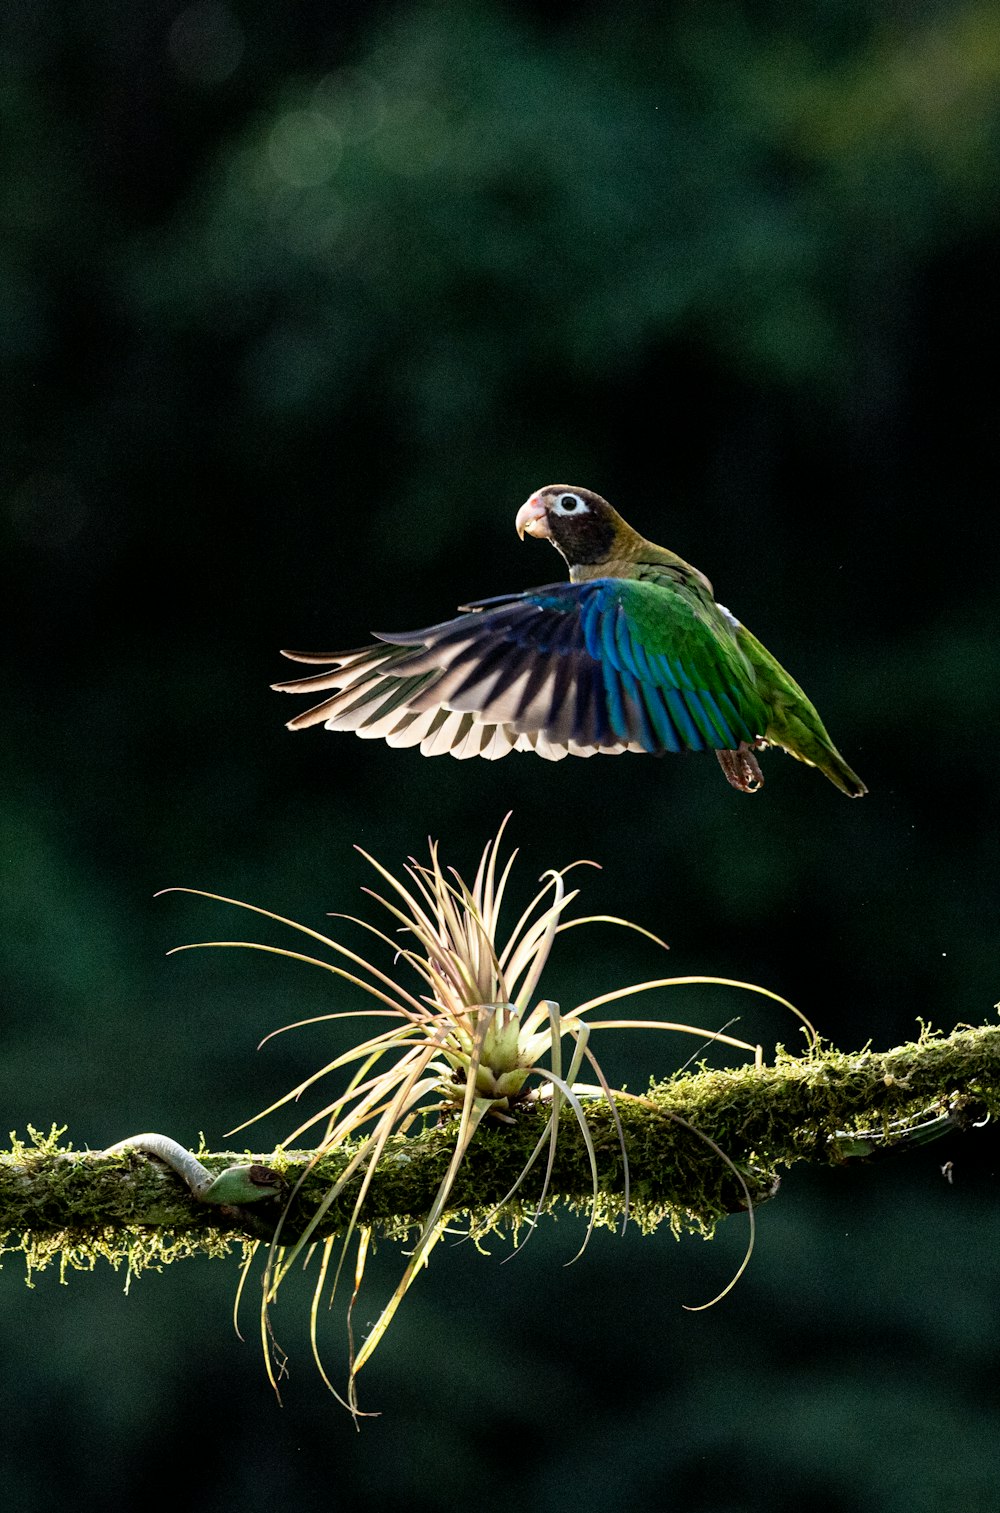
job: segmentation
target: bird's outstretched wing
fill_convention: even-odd
[[[458,618],[418,631],[379,636],[378,643],[348,652],[325,654],[283,653],[298,662],[333,664],[317,675],[273,685],[280,690],[306,694],[335,692],[288,723],[292,729],[319,724],[401,746],[419,745],[423,753],[497,759],[511,750],[531,750],[550,760],[601,753],[735,750],[758,739],[766,726],[766,712],[754,692],[752,670],[725,621],[713,625],[703,606],[680,586],[604,577],[579,585],[563,583],[472,604]]]

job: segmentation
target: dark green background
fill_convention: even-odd
[[[254,955],[163,956],[173,943],[241,932],[247,919],[154,890],[182,883],[247,898],[312,924],[360,904],[358,842],[394,866],[433,834],[464,870],[510,808],[523,896],[543,868],[590,856],[586,906],[632,917],[670,940],[669,970],[749,977],[791,997],[839,1045],[886,1047],[933,1023],[988,1020],[997,994],[996,374],[1000,24],[988,3],[867,4],[359,5],[94,0],[66,8],[6,0],[2,86],[3,550],[8,610],[2,786],[3,1129],[60,1123],[93,1148],[148,1127],[211,1144],[326,1057],[334,1038],[319,1029],[253,1049],[276,1024],[353,1003],[322,974]],[[988,1130],[870,1170],[793,1175],[765,1211],[749,1276],[712,1312],[682,1312],[715,1292],[740,1257],[745,1225],[734,1219],[712,1245],[600,1235],[571,1271],[579,1221],[550,1222],[513,1264],[442,1247],[361,1381],[363,1405],[384,1411],[357,1436],[310,1369],[302,1298],[283,1297],[276,1322],[292,1363],[284,1408],[273,1404],[252,1337],[240,1346],[228,1322],[236,1268],[191,1262],[121,1291],[121,1276],[43,1276],[29,1293],[12,1258],[2,1273],[3,1488],[20,1509],[133,1507],[164,1494],[194,1508],[451,1508],[474,1499],[547,1508],[879,1513],[997,1506],[996,1144]],[[735,794],[711,759],[457,763],[281,726],[293,706],[269,692],[281,646],[336,647],[446,617],[459,602],[558,578],[559,559],[513,534],[513,513],[533,488],[554,480],[598,488],[638,527],[706,570],[721,597],[803,681],[871,795],[851,804],[813,772],[771,753],[759,797]],[[542,986],[564,1004],[664,968],[651,945],[604,930],[566,937]],[[795,1027],[759,1001],[685,988],[637,1007],[794,1045]],[[689,1053],[653,1036],[603,1050],[612,1075],[638,1088]],[[401,1263],[381,1248],[369,1308]],[[343,1340],[336,1310],[325,1333],[333,1367]],[[289,1127],[276,1117],[255,1138],[263,1149]]]

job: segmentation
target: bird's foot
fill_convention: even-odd
[[[755,793],[764,785],[764,778],[759,764],[750,746],[742,741],[737,750],[717,750],[716,755],[728,782],[739,791],[747,793]]]

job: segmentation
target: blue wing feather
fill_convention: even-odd
[[[602,669],[609,721],[613,732],[617,740],[627,744],[630,739],[629,725],[620,673],[608,660],[602,659],[601,665]]]
[[[661,748],[671,752],[677,752],[682,749],[682,743],[664,700],[665,690],[644,682],[641,686],[646,708]]]
[[[717,701],[713,693],[707,690],[701,690],[701,697],[703,704],[707,709],[709,716],[715,724],[718,731],[726,742],[735,746],[737,743],[720,709]]]
[[[705,606],[685,597],[681,588],[607,577],[582,584],[555,584],[524,593],[473,602],[458,619],[421,631],[379,638],[406,649],[399,671],[415,677],[437,666],[448,676],[439,696],[450,709],[472,709],[480,721],[503,719],[516,729],[539,730],[553,741],[608,748],[633,743],[650,752],[737,748],[741,741],[752,741],[763,727],[765,712],[754,687],[752,669],[736,646],[728,647],[728,627],[717,630],[705,618]],[[647,645],[629,606],[649,617],[651,594],[663,595],[662,611],[667,645],[675,629],[680,653]],[[432,709],[436,695],[434,680],[420,687],[418,708]]]
[[[703,736],[692,718],[682,695],[676,688],[664,689],[664,697],[675,724],[680,732],[683,743],[689,750],[704,750],[706,744]]]

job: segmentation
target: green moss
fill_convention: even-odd
[[[779,1047],[773,1065],[721,1071],[704,1066],[652,1086],[644,1097],[620,1094],[617,1103],[627,1151],[631,1187],[628,1218],[646,1234],[661,1225],[710,1237],[720,1219],[746,1207],[735,1164],[757,1205],[774,1193],[779,1173],[800,1161],[836,1164],[861,1150],[906,1151],[930,1116],[946,1113],[953,1126],[1000,1114],[1000,1027],[963,1027],[947,1037],[922,1026],[918,1040],[890,1051],[845,1053],[824,1045],[796,1058]],[[0,1156],[0,1251],[24,1253],[29,1283],[36,1272],[57,1263],[62,1277],[105,1260],[131,1277],[193,1254],[245,1256],[256,1240],[241,1210],[216,1210],[196,1201],[178,1179],[158,1162],[128,1151],[112,1155],[73,1150],[62,1127],[42,1133],[29,1127],[29,1140],[11,1139],[11,1150]],[[531,1105],[520,1110],[514,1123],[482,1126],[457,1176],[447,1216],[468,1226],[479,1242],[502,1230],[514,1235],[534,1216],[545,1163],[538,1162],[514,1199],[504,1202],[543,1130],[545,1110]],[[391,1239],[411,1238],[422,1223],[453,1153],[453,1125],[446,1123],[389,1142],[360,1214],[363,1223]],[[564,1109],[546,1212],[560,1203],[610,1229],[623,1221],[625,1168],[615,1122],[606,1103],[588,1105],[588,1126],[598,1155],[599,1189],[595,1205],[589,1157],[575,1118]],[[199,1153],[213,1173],[238,1161],[256,1160],[282,1174],[290,1197],[280,1237],[293,1240],[353,1156],[349,1146],[327,1155],[306,1151]],[[358,1174],[331,1205],[316,1235],[343,1233],[351,1218],[361,1178]],[[281,1203],[271,1200],[255,1209],[280,1217]]]

